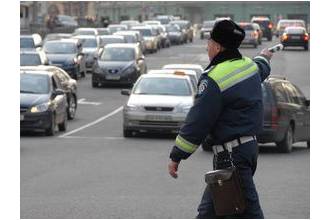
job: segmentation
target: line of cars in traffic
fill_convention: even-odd
[[[159,20],[150,20],[142,23],[135,21],[123,21],[117,25],[110,25],[106,28],[76,28],[72,34],[62,33],[49,33],[43,40],[39,34],[21,35],[20,40],[20,62],[21,106],[20,111],[21,131],[44,131],[46,135],[54,135],[57,126],[60,131],[65,131],[67,126],[67,120],[74,119],[78,104],[77,81],[80,77],[85,77],[88,72],[92,73],[92,86],[95,87],[107,84],[127,84],[132,86],[139,77],[147,72],[147,66],[143,56],[147,52],[156,52],[162,48],[169,47],[173,44],[180,44],[193,41],[192,27],[189,21],[170,21],[165,27]]]
[[[238,22],[241,28],[245,29],[246,35],[241,45],[251,45],[256,49],[262,42],[262,38],[266,38],[268,41],[272,41],[273,35],[275,35],[280,38],[280,42],[283,44],[284,48],[293,46],[294,47],[302,47],[307,51],[309,47],[309,32],[306,28],[306,24],[303,20],[295,19],[283,19],[279,20],[277,26],[275,27],[268,17],[260,16],[253,16],[250,22]],[[210,37],[210,33],[215,23],[215,22],[226,19],[232,19],[229,17],[221,17],[213,20],[208,20],[203,22],[200,32],[200,38],[202,39]]]

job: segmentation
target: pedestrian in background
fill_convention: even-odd
[[[234,164],[237,168],[242,182],[246,204],[246,208],[244,213],[234,216],[222,216],[222,217],[245,218],[264,218],[263,212],[260,206],[259,201],[258,194],[254,184],[253,178],[257,165],[257,157],[258,153],[256,135],[261,131],[263,124],[263,106],[262,99],[261,82],[265,80],[270,73],[270,61],[272,53],[265,49],[257,56],[252,61],[250,58],[242,56],[238,49],[245,36],[245,31],[232,21],[228,20],[224,20],[216,23],[214,26],[207,44],[207,49],[210,62],[201,77],[198,83],[198,91],[195,98],[195,103],[191,108],[187,116],[184,124],[181,128],[175,140],[175,144],[170,154],[170,161],[168,167],[169,174],[176,179],[180,161],[186,159],[195,151],[208,135],[212,137],[215,151],[213,165],[213,169],[219,169],[231,166],[227,162],[227,156],[223,150],[223,146],[232,146],[232,155]],[[202,197],[198,210],[197,218],[221,218],[216,216],[212,199],[212,195],[208,186],[207,186]]]

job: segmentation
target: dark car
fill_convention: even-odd
[[[237,24],[243,29],[244,29],[245,33],[245,37],[242,42],[241,45],[252,45],[256,49],[259,44],[259,34],[256,28],[253,24],[254,23],[245,22],[241,22]]]
[[[82,51],[84,55],[85,59],[86,69],[86,71],[91,72],[93,72],[95,67],[95,57],[97,57],[100,46],[99,40],[98,36],[88,35],[79,35],[72,38],[77,39],[78,39],[82,42],[82,46],[83,50]]]
[[[146,73],[147,69],[143,54],[141,50],[137,44],[130,44],[109,44],[105,46],[101,52],[99,57],[97,61],[97,66],[92,76],[92,86],[94,87],[99,86],[105,84],[118,84],[133,85],[137,79],[140,75]]]
[[[291,152],[293,142],[306,141],[309,148],[310,142],[310,102],[304,95],[299,88],[284,78],[271,77],[262,84],[264,109],[264,121],[263,132],[257,136],[258,142],[261,143],[275,142],[280,152]]]
[[[262,88],[264,111],[263,131],[257,136],[258,143],[266,143],[275,142],[279,151],[287,153],[291,152],[293,143],[303,141],[307,142],[308,149],[310,145],[310,110],[309,108],[310,102],[303,94],[298,87],[282,77],[271,76],[262,83]],[[203,150],[209,151],[212,150],[213,139],[209,136],[202,144]]]
[[[77,81],[73,79],[62,69],[55,66],[30,66],[28,67],[24,67],[25,72],[26,71],[45,71],[49,72],[57,77],[66,95],[67,99],[67,116],[69,120],[70,120],[74,119],[76,114],[77,108],[78,93],[77,90]]]
[[[22,50],[24,51],[20,51],[20,66],[31,66],[44,65],[48,65],[48,60],[45,53],[41,50],[30,51],[26,51]]]
[[[208,20],[203,22],[202,27],[200,31],[200,39],[208,38],[207,39],[210,37],[210,34],[216,21],[214,20]]]
[[[189,42],[193,42],[194,32],[190,21],[186,20],[176,20],[172,21],[168,24],[175,24],[179,25],[182,32],[183,32],[184,37],[184,41],[186,44],[189,40]]]
[[[42,39],[40,35],[38,34],[33,34],[31,35],[21,35],[20,38],[20,50],[34,50],[42,46]]]
[[[86,72],[85,56],[82,52],[82,43],[77,39],[62,39],[60,40],[48,41],[44,44],[43,49],[47,56],[50,65],[58,66],[67,72],[73,79],[77,79],[82,76],[83,77],[85,76]]]
[[[266,37],[268,41],[271,41],[273,36],[273,24],[268,17],[264,17],[260,16],[262,17],[253,17],[251,20],[252,23],[258,23],[260,26],[263,33],[263,37]]]
[[[183,38],[183,34],[180,30],[180,27],[178,25],[174,24],[170,25],[165,25],[166,31],[168,34],[168,36],[170,40],[171,44],[182,44],[184,40]]]
[[[65,93],[57,76],[47,71],[35,71],[25,70],[23,66],[20,71],[20,127],[21,131],[44,131],[48,135],[54,135],[56,127],[57,126],[60,131],[65,131],[67,126],[67,102]]]
[[[304,27],[287,27],[281,37],[281,43],[282,43],[284,48],[289,46],[302,47],[305,49],[303,50],[308,50],[309,46],[309,36]]]

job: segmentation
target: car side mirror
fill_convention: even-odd
[[[305,104],[304,102],[305,106],[309,107],[310,105],[310,100],[305,100]]]
[[[57,90],[53,91],[52,96],[52,98],[54,98],[58,96],[63,95],[65,94],[63,90],[61,89],[55,89]]]
[[[126,95],[129,96],[131,92],[131,91],[126,89],[122,89],[121,92],[122,95]]]

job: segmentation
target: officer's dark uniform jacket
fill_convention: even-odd
[[[206,137],[207,135],[211,135],[214,140],[214,144],[222,144],[243,136],[252,136],[257,134],[261,131],[263,123],[263,106],[262,99],[261,82],[267,78],[270,73],[270,69],[269,60],[262,56],[258,56],[251,60],[250,58],[244,57],[236,50],[227,50],[217,55],[211,62],[202,74],[198,83],[198,91],[195,98],[195,103],[191,108],[176,138],[175,145],[170,153],[170,157],[173,161],[178,162],[182,159],[187,159],[198,147]]]

